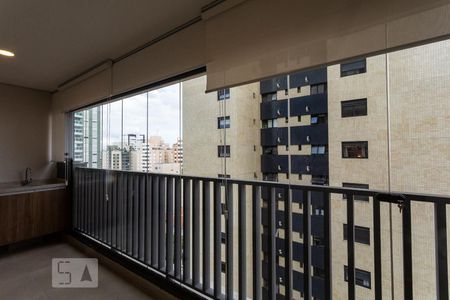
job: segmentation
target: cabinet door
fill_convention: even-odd
[[[33,237],[33,232],[32,228],[33,224],[32,213],[32,204],[30,201],[30,194],[19,194],[21,195],[0,196],[0,246],[9,244]]]
[[[52,191],[45,191],[31,194],[31,201],[33,204],[33,231],[35,236],[39,236],[65,230],[68,223],[68,201],[65,190],[54,190]]]
[[[54,190],[50,191],[38,192],[33,193],[5,196],[0,196],[0,246],[5,245],[37,237],[48,234],[62,231],[68,228],[70,222],[69,201],[66,190]]]

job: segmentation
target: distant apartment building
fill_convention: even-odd
[[[266,80],[260,81],[261,105],[261,168],[263,180],[295,184],[312,184],[327,185],[329,181],[328,154],[328,105],[327,82],[327,67],[295,73]],[[311,220],[311,248],[314,258],[311,263],[312,267],[312,296],[317,299],[322,299],[324,295],[323,260],[324,237],[323,202],[319,193],[311,194],[312,213]],[[299,190],[293,190],[291,195],[286,194],[286,190],[280,188],[275,191],[277,215],[284,213],[284,201],[287,197],[291,196],[292,200],[293,223],[298,224],[302,218],[304,194]],[[304,268],[302,255],[298,251],[305,238],[300,227],[294,225],[292,236],[294,245],[292,266],[294,278],[302,278]],[[285,294],[284,265],[279,263],[278,293],[281,297]],[[303,280],[293,280],[292,285],[294,298],[299,299],[303,297]],[[280,218],[277,231],[277,238],[281,242],[286,235],[284,228],[284,221]],[[263,215],[267,215],[267,209],[270,198],[268,189],[263,190]],[[263,265],[263,279],[268,283],[268,262],[264,258]],[[283,260],[286,252],[279,248],[277,260]],[[263,248],[267,258],[267,248]],[[268,230],[266,225],[264,230]]]
[[[77,162],[82,162],[84,158],[84,112],[76,112],[75,114],[74,112],[73,123],[73,148],[74,146],[73,153],[74,161]]]
[[[149,153],[148,157],[149,161],[149,172],[165,173],[174,174],[180,174],[181,172],[182,161],[183,157],[177,156],[177,160],[175,159],[175,155],[179,155],[179,150],[175,150],[178,143],[174,144],[171,148],[168,143],[166,143],[161,136],[150,136],[148,140]]]
[[[178,137],[176,144],[175,142],[172,146],[172,154],[174,162],[175,163],[183,164],[183,147],[182,140],[179,138]]]
[[[169,144],[165,143],[162,137],[160,136],[150,136],[148,140],[149,150],[149,161],[150,167],[153,163],[154,164],[173,163],[174,161],[172,148],[170,148]]]
[[[73,124],[73,137],[74,141],[73,146],[73,156],[74,162],[81,163],[81,162],[86,163],[86,167],[97,168],[102,168],[102,157],[97,153],[101,153],[102,146],[102,119],[101,110],[98,106],[94,108],[74,113]]]
[[[450,80],[448,73],[450,62],[450,43],[445,41],[381,55],[346,62],[338,65],[282,76],[261,82],[262,103],[261,108],[261,143],[262,147],[261,166],[264,179],[290,183],[323,184],[364,189],[423,192],[434,194],[448,194],[450,190],[448,183],[450,172],[450,147],[445,128],[448,128]],[[356,295],[358,299],[373,298],[373,221],[371,201],[370,197],[357,196],[355,206],[356,264]],[[332,275],[334,295],[339,299],[347,299],[346,278],[347,249],[346,242],[346,202],[342,196],[332,195],[331,207],[332,219]],[[383,286],[383,296],[401,298],[403,294],[402,277],[401,234],[395,227],[392,232],[384,229],[382,236],[384,249],[393,249],[393,260],[388,250],[382,252]],[[415,231],[415,251],[428,253],[426,261],[421,260],[422,269],[414,271],[414,294],[421,298],[435,298],[434,253],[426,250],[434,243],[433,227]],[[322,244],[323,226],[320,194],[312,194],[312,245],[319,251]],[[391,220],[386,210],[381,217],[381,223],[401,225],[401,213],[395,205],[391,209]],[[313,261],[313,281],[318,287],[323,273],[320,260]],[[419,224],[433,224],[433,208],[424,206],[419,210],[425,210],[430,217]],[[298,202],[301,213],[301,196],[293,192],[294,213]],[[294,281],[294,293],[301,297],[301,286]],[[313,297],[321,298],[320,290],[313,285]],[[294,261],[294,272],[303,269]],[[276,194],[282,199],[286,196],[281,192]],[[433,149],[434,156],[424,149]],[[394,277],[391,282],[391,270]]]
[[[182,158],[179,157],[177,162],[175,161],[174,156],[175,151],[165,142],[161,136],[150,136],[147,140],[144,134],[128,134],[123,136],[123,144],[107,146],[103,153],[104,168],[110,169],[123,170],[142,172],[154,172],[176,174],[181,174],[181,169]]]
[[[106,169],[118,170],[122,170],[123,165],[122,164],[122,151],[120,147],[118,146],[107,146],[105,150],[102,152],[103,160],[103,168]]]

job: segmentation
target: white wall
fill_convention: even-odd
[[[54,164],[50,162],[51,152],[50,141],[51,143],[51,97],[50,93],[15,86],[0,84],[0,182],[10,182],[23,180],[26,167],[32,168],[33,175],[33,179],[43,179],[50,178],[55,175],[55,168]]]

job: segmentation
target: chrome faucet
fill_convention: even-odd
[[[31,168],[27,167],[25,173],[25,181],[24,179],[23,185],[27,185],[31,183],[32,181],[32,172]]]

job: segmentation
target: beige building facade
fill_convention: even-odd
[[[450,100],[450,41],[443,41],[385,54],[364,58],[364,71],[343,74],[343,64],[332,65],[326,68],[325,90],[327,101],[326,119],[328,140],[325,146],[328,163],[326,184],[338,187],[346,186],[396,192],[426,193],[450,195]],[[311,126],[314,118],[323,113],[295,115],[292,105],[288,105],[286,113],[280,112],[272,120],[261,120],[262,86],[258,83],[231,88],[228,100],[218,100],[218,93],[205,94],[206,77],[199,77],[183,83],[183,112],[184,174],[211,177],[229,177],[234,179],[271,180],[293,184],[312,184],[314,175],[299,170],[294,157],[311,155],[321,144],[295,145],[292,132],[294,127]],[[412,207],[413,259],[414,296],[418,299],[436,299],[436,282],[434,222],[433,205],[414,203]],[[403,299],[402,232],[401,213],[396,205],[381,204],[382,279],[383,299]],[[355,243],[355,266],[358,270],[356,290],[356,299],[374,299],[374,266],[372,198],[359,199],[355,199],[355,226],[369,237],[366,241]],[[346,223],[346,201],[342,195],[333,194],[331,200],[332,293],[336,299],[347,299],[347,289],[345,267],[347,263],[347,242],[344,234]],[[286,144],[279,143],[270,150],[289,164],[286,168],[279,165],[272,178],[263,171],[261,156],[268,148],[262,144],[260,131],[268,128],[287,128]],[[291,86],[291,75],[288,75],[286,86],[279,86],[272,96],[275,101],[290,101],[317,93],[316,86],[305,83],[300,86]],[[353,111],[354,115],[344,115],[344,108],[353,101],[365,104],[365,113]],[[346,147],[348,143],[365,144],[365,148],[353,156]],[[218,145],[229,145],[230,157],[218,157]],[[219,117],[229,117],[230,128],[218,128]],[[294,261],[294,271],[302,272],[303,265]],[[293,204],[293,212],[302,213],[301,207]],[[294,241],[301,242],[303,238],[294,234]],[[301,298],[302,294],[294,291],[295,298]],[[320,276],[318,271],[313,270],[313,275]],[[312,214],[322,214],[319,209]],[[285,293],[280,284],[280,294]]]
[[[330,186],[341,186],[345,183],[367,184],[370,189],[401,192],[449,195],[450,165],[450,143],[448,132],[450,125],[450,108],[448,98],[450,91],[450,41],[445,41],[366,58],[367,73],[340,78],[339,65],[328,67],[329,146]],[[413,268],[414,296],[420,299],[436,299],[436,282],[434,222],[434,207],[429,204],[412,202]],[[396,205],[381,205],[382,241],[383,298],[403,298],[402,234],[401,214]],[[333,270],[333,285],[338,286],[345,280],[342,265],[346,265],[346,241],[342,240],[342,224],[346,223],[346,202],[334,194],[332,204]],[[356,267],[373,273],[373,231],[372,198],[369,202],[355,201],[355,225],[370,228],[370,245],[356,243]],[[341,143],[347,141],[368,141],[368,159],[346,159],[342,157]],[[367,115],[347,118],[341,118],[341,101],[367,98]],[[374,298],[374,290],[357,287],[357,299]],[[347,298],[347,289],[333,289],[339,298]]]

